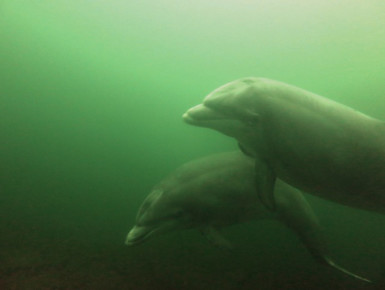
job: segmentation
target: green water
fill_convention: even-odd
[[[124,247],[124,237],[134,222],[136,210],[153,185],[172,170],[186,161],[208,154],[237,148],[234,141],[213,131],[189,126],[182,122],[181,116],[190,107],[199,103],[207,93],[227,82],[244,76],[262,76],[290,83],[336,100],[385,121],[385,2],[379,0],[239,1],[185,1],[179,0],[124,1],[120,0],[102,1],[34,1],[0,0],[0,289],[326,289],[367,289],[367,285],[316,264],[291,232],[281,226],[270,222],[239,226],[226,230],[226,235],[238,246],[234,252],[227,253],[211,247],[197,232],[187,231],[158,237],[138,247]],[[385,272],[385,216],[347,208],[309,197],[324,226],[334,257],[348,268],[379,282],[370,289],[382,289]]]

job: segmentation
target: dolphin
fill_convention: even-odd
[[[204,99],[203,103],[188,110],[183,116],[184,121],[192,125],[214,129],[237,140],[243,152],[255,158],[257,170],[256,178],[257,190],[261,200],[268,208],[274,210],[276,201],[274,197],[274,184],[277,177],[298,189],[341,204],[366,210],[385,213],[385,122],[375,119],[346,106],[297,87],[277,81],[263,78],[248,77],[225,84],[212,92]]]
[[[221,248],[232,248],[231,243],[221,235],[220,229],[224,227],[253,220],[271,219],[279,221],[295,232],[314,258],[320,263],[336,269],[356,278],[367,282],[371,281],[347,270],[336,264],[328,254],[326,242],[317,218],[312,209],[302,194],[294,188],[278,179],[275,186],[275,193],[277,210],[273,212],[268,210],[259,200],[256,191],[254,178],[255,170],[253,159],[240,152],[240,151],[216,154],[186,163],[156,185],[145,199],[138,211],[135,224],[126,237],[125,244],[130,246],[137,245],[153,237],[167,232],[185,229],[198,229],[212,243]]]

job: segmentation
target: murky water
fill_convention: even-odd
[[[112,1],[20,1],[2,0],[0,8],[0,289],[326,289],[365,289],[369,286],[316,264],[290,230],[272,222],[263,222],[241,225],[225,230],[225,234],[237,247],[231,254],[214,248],[197,232],[189,231],[168,234],[133,248],[124,246],[125,235],[133,224],[137,209],[153,185],[182,163],[208,154],[238,148],[233,140],[213,131],[189,126],[182,122],[181,115],[190,107],[199,103],[207,93],[227,82],[244,76],[262,76],[293,84],[350,106],[374,117],[385,120],[385,4],[381,1],[320,1],[281,0],[273,1],[182,1],[176,0]],[[371,289],[384,287],[385,259],[385,216],[344,207],[307,196],[324,225],[333,255],[348,268],[378,282]]]

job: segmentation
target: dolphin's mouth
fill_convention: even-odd
[[[190,125],[201,126],[208,122],[214,121],[223,120],[227,119],[227,116],[224,115],[209,108],[203,104],[198,105],[191,108],[185,113],[183,115],[183,120]]]
[[[130,246],[141,244],[143,242],[152,234],[157,230],[147,227],[134,226],[127,235],[125,242],[125,245]]]

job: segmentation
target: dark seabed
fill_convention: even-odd
[[[308,196],[325,229],[334,259],[347,268],[377,282],[370,285],[317,264],[291,232],[279,224],[269,221],[238,225],[227,229],[223,233],[237,246],[231,253],[213,247],[196,231],[177,232],[157,237],[137,247],[126,247],[123,240],[134,222],[137,209],[153,185],[182,163],[208,154],[238,148],[233,140],[212,131],[183,124],[181,116],[190,107],[199,103],[207,93],[227,82],[244,76],[262,76],[290,83],[328,97],[385,121],[385,1],[342,0],[212,1],[151,0],[147,1],[91,1],[57,0],[21,1],[3,0],[0,4],[0,289],[319,289],[385,289],[385,215],[351,209]]]

